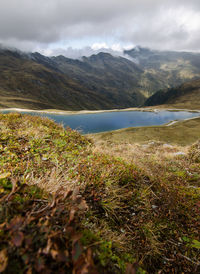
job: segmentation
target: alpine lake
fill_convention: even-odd
[[[57,123],[61,123],[65,127],[69,126],[71,128],[79,131],[83,134],[96,133],[121,129],[123,128],[136,127],[150,126],[167,124],[173,121],[188,119],[200,116],[200,112],[178,111],[169,111],[165,110],[157,111],[135,111],[114,111],[94,113],[84,114],[80,113],[76,114],[60,114],[39,112],[29,111],[17,111],[23,114],[27,114],[40,116],[47,117],[53,120]],[[3,110],[2,113],[8,113],[14,111],[8,110]]]

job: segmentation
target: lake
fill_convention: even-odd
[[[126,111],[108,112],[84,114],[56,114],[32,112],[20,111],[20,113],[24,113],[28,114],[48,117],[58,123],[62,123],[65,127],[68,126],[81,132],[84,134],[91,133],[95,133],[115,130],[124,128],[133,127],[144,126],[161,125],[169,122],[175,120],[181,120],[195,117],[200,116],[200,113],[196,113],[184,111],[164,111],[154,112],[132,111]],[[5,110],[7,111],[2,111],[3,113],[7,113],[12,111]]]

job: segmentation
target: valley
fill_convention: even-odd
[[[14,51],[0,50],[0,109],[12,112],[0,115],[0,272],[11,273],[17,272],[22,273],[110,273],[140,274],[155,273],[198,273],[200,268],[199,255],[200,240],[199,235],[200,221],[199,217],[200,157],[200,117],[194,117],[200,113],[200,79],[199,55],[193,53],[161,52],[139,48],[126,52],[132,60],[103,53],[78,60],[71,59],[61,56],[48,58],[37,53],[30,54]],[[113,130],[98,133],[82,135],[59,119],[56,123],[44,116],[54,117],[69,116],[75,119],[88,117],[86,124],[99,124],[97,116],[102,115],[109,124],[109,116],[117,116],[115,124],[124,123],[126,113],[147,115],[148,125],[131,127],[134,116],[128,122],[128,128]],[[151,125],[151,118],[162,113],[169,115],[163,125]],[[182,117],[182,121],[171,121],[183,114],[190,116]]]
[[[143,106],[149,97],[159,91],[176,87],[181,84],[193,79],[197,79],[200,74],[200,53],[157,51],[138,47],[132,50],[123,52],[130,58],[121,57],[102,52],[88,57],[83,57],[79,60],[71,59],[63,56],[51,57],[47,57],[38,53],[26,53],[15,50],[0,48],[0,108],[7,108],[50,109],[56,109],[72,111],[85,110],[120,109]]]
[[[179,86],[173,88],[160,91],[159,91],[153,95],[149,98],[147,100],[145,103],[146,106],[152,106],[159,105],[160,108],[167,108],[172,107],[170,108],[185,109],[200,109],[200,80],[198,79],[196,80],[190,81],[183,84]]]
[[[0,274],[200,274],[200,35],[200,1],[164,0],[100,0],[75,0],[71,1],[57,0],[44,1],[36,0],[0,0],[0,212]]]

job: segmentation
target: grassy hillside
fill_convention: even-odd
[[[98,133],[90,136],[94,137],[98,141],[102,141],[118,143],[125,143],[134,144],[136,143],[143,144],[152,140],[160,142],[167,143],[184,146],[190,145],[198,140],[200,135],[200,118],[197,118],[184,121],[180,121],[169,126],[163,125],[164,126],[135,127],[113,131],[102,133]]]
[[[0,121],[0,224],[0,271],[7,273],[34,273],[39,272],[55,273],[107,273],[157,273],[161,271],[165,273],[198,273],[200,265],[199,260],[199,172],[199,144],[192,147],[179,165],[176,161],[172,162],[168,168],[160,166],[155,173],[150,174],[144,169],[137,167],[137,162],[133,163],[95,151],[95,146],[86,138],[68,128],[64,128],[47,119],[19,114],[0,114]]]
[[[124,129],[108,132],[88,135],[94,141],[95,147],[94,151],[100,151],[116,157],[120,157],[129,162],[133,162],[139,167],[147,172],[151,176],[157,176],[160,178],[162,172],[164,176],[173,172],[177,168],[172,165],[179,166],[182,170],[187,169],[186,165],[188,152],[192,144],[198,142],[200,134],[200,118],[195,118],[189,120],[181,121],[167,125],[160,126],[138,127]],[[199,166],[197,171],[199,175]],[[198,158],[200,154],[197,153]]]
[[[198,80],[193,80],[183,84],[175,88],[173,88],[166,90],[160,91],[156,93],[146,100],[145,104],[146,106],[150,106],[161,105],[165,108],[170,108],[168,107],[183,109],[200,109],[200,79],[196,79]]]

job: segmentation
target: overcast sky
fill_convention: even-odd
[[[62,54],[74,57],[90,54],[95,50],[99,50],[102,48],[109,50],[120,51],[124,48],[130,48],[139,45],[156,49],[187,50],[200,51],[200,0],[0,0],[0,43],[28,51],[39,51],[47,55]]]

